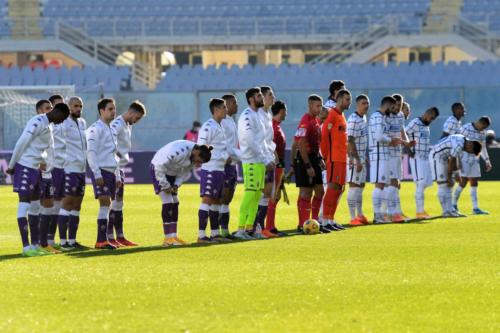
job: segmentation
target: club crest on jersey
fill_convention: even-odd
[[[329,131],[330,130],[333,128],[333,124],[329,123],[327,127]]]

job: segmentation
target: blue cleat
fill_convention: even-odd
[[[474,208],[473,210],[473,214],[476,215],[489,215],[489,212],[482,210],[479,208]]]

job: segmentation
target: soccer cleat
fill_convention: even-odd
[[[363,226],[364,224],[360,219],[356,218],[355,218],[351,220],[350,223],[351,226]]]
[[[52,254],[58,254],[62,252],[63,251],[60,251],[56,249],[49,245],[45,247],[40,247],[43,249],[51,253]]]
[[[216,242],[217,243],[227,243],[231,241],[231,240],[227,238],[220,235],[216,235],[216,236],[211,237],[212,241]]]
[[[272,238],[279,237],[278,235],[271,232],[270,230],[265,229],[262,231],[262,235],[266,237],[267,238]]]
[[[299,226],[301,225],[297,226],[297,232],[299,233],[303,233],[303,226]]]
[[[458,217],[455,213],[451,211],[446,211],[448,212],[443,212],[442,215],[442,217]]]
[[[112,245],[117,248],[124,247],[123,245],[118,242],[114,239],[108,239],[108,242]]]
[[[455,205],[452,205],[452,208],[453,210],[458,212],[459,210],[458,211],[458,207],[455,203]]]
[[[69,244],[70,243],[66,243],[60,246],[60,249],[62,252],[66,252],[74,250],[75,248],[74,246]]]
[[[248,234],[245,230],[239,230],[233,235],[236,239],[243,240],[251,240],[254,238],[249,235]]]
[[[332,231],[342,231],[346,229],[345,227],[338,223],[336,223],[335,221],[331,223],[332,226],[334,230]]]
[[[391,220],[392,223],[401,223],[405,222],[405,219],[399,214],[394,214],[396,215],[392,215]]]
[[[108,241],[104,241],[102,242],[96,242],[95,246],[93,247],[96,249],[110,250],[114,250],[118,247],[116,247],[109,242]]]
[[[128,247],[137,246],[139,245],[135,243],[130,241],[123,237],[119,237],[115,240],[122,246]]]
[[[50,251],[46,248],[39,246],[35,249],[41,254],[39,255],[49,255],[56,254]]]
[[[324,226],[320,224],[320,228],[319,229],[320,233],[324,233],[325,234],[333,232],[325,226]]]
[[[426,212],[424,211],[416,214],[416,219],[428,219],[432,217]]]
[[[287,234],[278,230],[277,228],[274,228],[270,230],[273,234],[275,234],[279,237],[287,236]]]
[[[473,214],[476,215],[489,215],[489,212],[482,210],[479,208],[474,208],[473,210]]]
[[[385,224],[388,222],[385,219],[383,214],[376,214],[374,215],[373,224]]]
[[[264,233],[260,232],[254,232],[252,236],[255,239],[267,239],[267,237],[262,234]]]
[[[168,237],[170,238],[165,238],[163,244],[164,247],[173,246],[181,246],[189,244],[183,240],[178,238],[179,237]]]
[[[325,228],[331,231],[336,231],[336,230],[333,224],[329,223],[326,223],[324,226]]]
[[[27,257],[33,257],[41,256],[45,255],[41,253],[35,248],[32,248],[30,247],[29,249],[25,250],[22,251],[22,256]]]
[[[197,239],[197,243],[200,244],[213,244],[215,243],[210,237],[204,236],[206,237],[199,238]]]
[[[61,251],[61,245],[56,243],[52,244],[50,244],[48,245],[55,249]]]
[[[76,250],[87,250],[90,248],[81,244],[76,241],[74,241],[76,242],[70,245]]]
[[[358,217],[357,215],[357,219],[362,222],[362,223],[366,225],[370,223],[369,222],[367,218],[363,215],[359,215]]]

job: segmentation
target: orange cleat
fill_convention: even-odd
[[[278,235],[273,233],[270,231],[266,229],[262,230],[262,235],[267,238],[273,238],[278,237]]]
[[[351,220],[350,223],[351,226],[363,226],[364,224],[360,219],[356,218],[355,218]]]
[[[363,215],[358,215],[360,216],[357,216],[358,221],[359,220],[364,224],[369,224],[369,222],[367,218]]]
[[[171,237],[169,238],[165,238],[163,244],[164,247],[175,246],[181,246],[189,244],[185,241],[177,237]]]
[[[56,249],[50,245],[49,245],[45,247],[42,247],[42,249],[53,254],[58,254],[62,252]]]
[[[401,223],[405,222],[405,219],[400,214],[396,214],[392,216],[391,221],[393,223]]]
[[[416,218],[419,219],[428,219],[432,217],[426,212],[424,211],[420,213],[418,213],[416,214]]]
[[[117,248],[124,247],[124,245],[120,244],[117,240],[113,239],[108,239],[108,241],[109,243]]]
[[[106,241],[102,242],[96,242],[95,246],[95,249],[103,249],[112,250],[116,249],[116,247],[108,242],[109,241]]]
[[[128,247],[133,246],[137,246],[139,245],[135,243],[130,241],[123,237],[120,237],[115,240],[122,246]]]

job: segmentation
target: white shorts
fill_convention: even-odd
[[[396,179],[401,180],[402,178],[402,158],[400,157],[389,157],[388,164],[388,169],[389,179]]]
[[[371,160],[370,163],[370,182],[373,183],[381,183],[388,184],[389,182],[388,171],[387,167],[388,161],[386,160]]]
[[[351,166],[347,165],[347,181],[348,183],[352,183],[360,185],[365,183],[366,182],[367,174],[366,164],[363,160],[362,165],[363,163],[363,168],[359,173],[356,169],[356,165]]]
[[[468,153],[463,153],[460,157],[460,176],[462,177],[473,178],[480,178],[481,176],[481,172],[479,160],[475,158],[471,158]]]
[[[410,158],[409,161],[411,173],[413,178],[414,182],[419,182],[423,181],[425,185],[430,186],[432,185],[433,180],[431,172],[431,165],[428,160]]]
[[[437,159],[430,159],[430,164],[432,175],[432,179],[437,182],[446,182],[448,177],[447,175],[448,173],[448,162]]]

